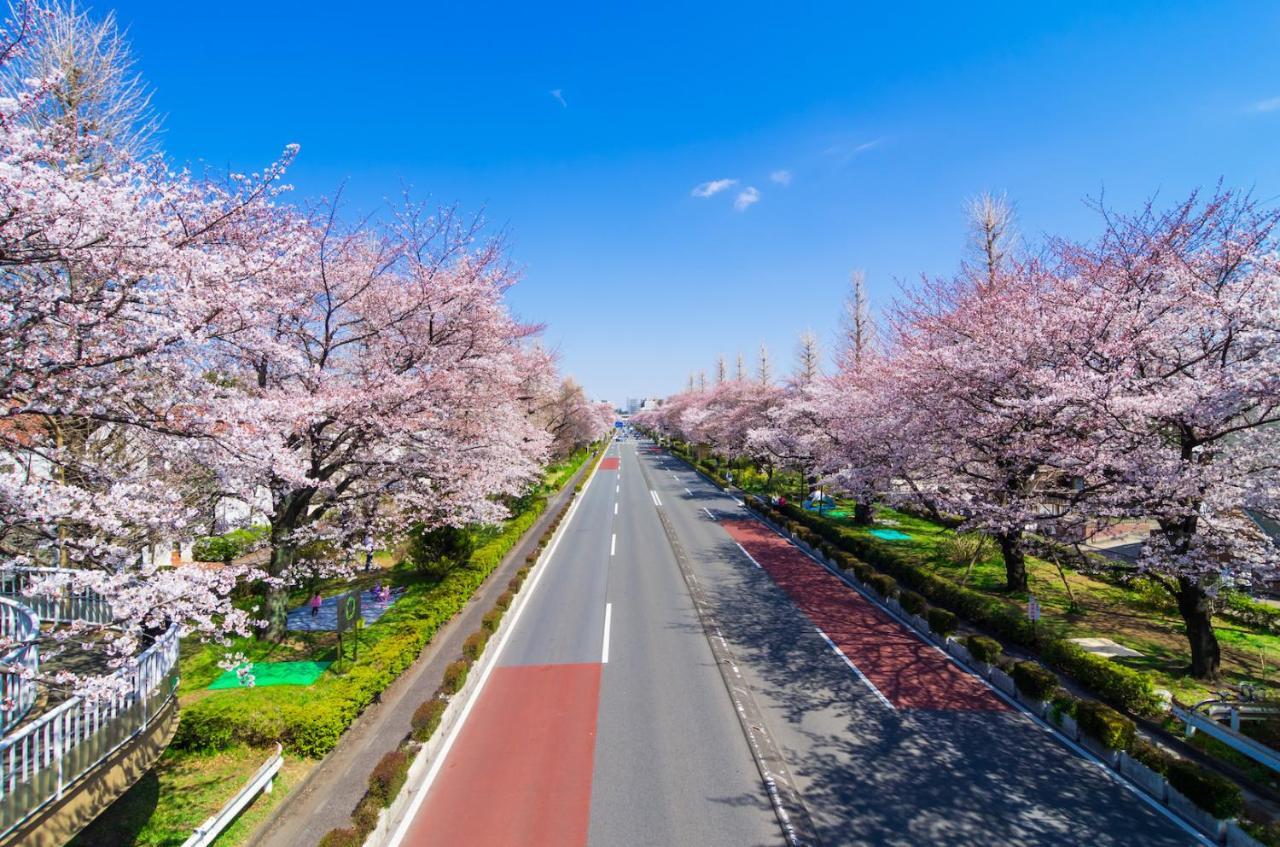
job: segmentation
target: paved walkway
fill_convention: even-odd
[[[446,665],[460,656],[463,640],[480,626],[481,618],[494,604],[552,519],[572,495],[574,485],[583,476],[582,468],[549,501],[546,510],[518,542],[458,615],[440,629],[412,666],[384,691],[380,701],[370,705],[344,734],[335,748],[261,825],[250,840],[249,847],[297,847],[316,844],[325,833],[336,827],[350,826],[350,815],[366,789],[367,778],[376,763],[409,733],[412,712],[437,690]]]

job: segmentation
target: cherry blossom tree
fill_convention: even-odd
[[[1211,621],[1220,588],[1233,583],[1248,585],[1274,577],[1280,554],[1246,512],[1276,513],[1280,497],[1280,267],[1274,230],[1280,213],[1265,209],[1250,197],[1222,190],[1206,200],[1194,196],[1162,213],[1150,205],[1131,217],[1103,211],[1106,229],[1094,245],[1056,244],[1065,282],[1055,293],[1056,314],[1071,328],[1072,358],[1060,385],[1091,426],[1058,434],[1063,456],[1058,460],[1097,487],[1089,505],[1099,516],[1152,518],[1157,524],[1139,560],[1139,567],[1171,591],[1185,623],[1195,677],[1215,677],[1221,657]]]

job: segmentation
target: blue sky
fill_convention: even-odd
[[[166,121],[165,146],[174,159],[250,170],[271,161],[288,142],[303,148],[289,178],[302,198],[331,194],[341,183],[351,213],[373,210],[407,186],[419,197],[484,211],[494,229],[504,229],[523,278],[510,297],[521,317],[549,324],[545,339],[592,395],[612,400],[678,390],[691,371],[766,343],[780,372],[790,368],[796,335],[807,326],[830,340],[851,269],[865,268],[874,305],[889,303],[900,280],[952,272],[964,252],[964,202],[981,191],[1006,192],[1017,205],[1020,228],[1032,240],[1045,232],[1087,238],[1098,226],[1083,201],[1104,191],[1109,204],[1129,210],[1154,193],[1170,201],[1221,178],[1272,203],[1280,194],[1280,4],[1105,2],[976,4],[842,3],[559,4],[405,3],[160,3],[115,3]],[[694,188],[717,179],[737,182],[709,197],[693,196]],[[750,188],[759,198],[741,210],[737,198]]]

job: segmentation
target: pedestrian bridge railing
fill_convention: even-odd
[[[43,582],[53,581],[60,577],[69,577],[77,573],[72,569],[29,567],[0,570],[0,597],[13,599],[31,609],[44,621],[58,623],[71,623],[77,621],[108,625],[113,619],[111,606],[105,598],[90,588],[73,588],[69,585],[62,585],[56,593],[39,590],[33,593],[31,589]]]
[[[39,619],[35,612],[16,601],[0,597],[0,638],[4,646],[0,650],[0,698],[0,731],[6,733],[26,716],[37,699],[37,684],[34,678],[39,669],[39,648],[36,640],[39,635]]]
[[[43,713],[20,720],[6,720],[0,744],[0,840],[46,806],[62,798],[64,792],[127,743],[141,734],[176,695],[179,634],[176,624],[159,636],[139,655],[95,687],[95,696],[73,696]],[[28,589],[39,579],[70,575],[65,569],[32,568],[0,571],[0,627],[13,626],[15,632],[30,626],[31,642],[12,649],[8,656],[31,662],[34,669],[39,655],[34,651],[40,619],[60,623],[79,621],[103,624],[113,621],[111,606],[96,591],[65,588],[53,596],[38,591],[28,596]],[[15,699],[25,698],[28,711],[36,699],[35,680],[28,680],[30,689],[22,688],[22,674],[4,673],[6,696],[12,683]],[[31,655],[15,656],[27,647],[33,648]]]

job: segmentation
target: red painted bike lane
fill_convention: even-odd
[[[950,660],[766,526],[754,520],[725,519],[720,522],[732,538],[767,572],[769,576],[896,709],[1008,711],[1008,707],[976,678],[954,665]]]
[[[402,843],[416,847],[512,847],[580,847],[587,843],[601,664],[565,664],[498,667],[493,671]]]

